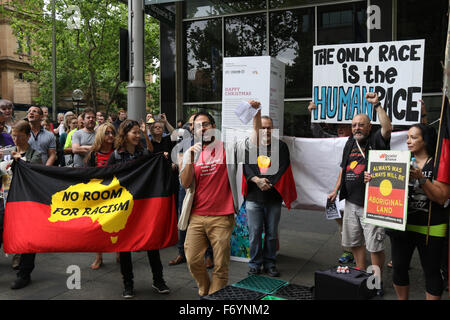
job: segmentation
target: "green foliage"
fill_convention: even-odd
[[[105,105],[108,111],[112,108],[122,107],[126,102],[127,84],[119,81],[119,27],[128,29],[128,9],[126,5],[116,0],[56,0],[57,97],[69,93],[76,89],[82,89],[88,104],[96,109],[101,104]],[[25,74],[26,79],[37,82],[40,96],[34,102],[45,105],[52,105],[52,32],[53,20],[51,14],[51,1],[37,0],[11,0],[8,5],[13,9],[6,11],[10,18],[11,25],[25,49],[28,37],[32,48],[31,65],[37,72],[29,72]],[[159,74],[158,66],[153,61],[159,60],[159,23],[151,17],[146,17],[145,48],[146,73]],[[69,28],[76,20],[79,15],[79,29]],[[69,10],[69,6],[78,6],[79,12]]]

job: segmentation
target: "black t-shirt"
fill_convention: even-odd
[[[174,145],[174,144],[171,140],[170,135],[169,135],[162,137],[161,142],[157,142],[156,140],[152,139],[151,141],[154,149],[153,152],[154,153],[164,152],[168,152],[170,157],[170,154]]]
[[[366,171],[368,160],[368,152],[370,149],[377,150],[387,150],[390,148],[389,141],[385,141],[381,134],[381,129],[372,134],[372,132],[365,141],[360,142],[361,152],[359,149],[355,139],[349,138],[348,143],[344,151],[343,159],[341,163],[341,167],[343,170],[343,183],[346,185],[340,185],[345,188],[346,196],[343,198],[341,192],[341,199],[345,199],[350,202],[359,206],[364,206],[365,189],[364,178],[364,171]],[[347,155],[344,153],[348,150]]]
[[[409,182],[408,191],[408,201],[407,224],[411,225],[426,226],[428,225],[428,219],[429,203],[430,201],[427,197],[424,191],[418,184],[417,180],[413,180]],[[448,223],[448,211],[442,206],[432,201],[431,214],[431,218],[430,225],[436,225]],[[433,176],[433,165],[434,161],[432,158],[426,163],[422,169],[422,174],[431,181]]]
[[[362,206],[364,205],[364,197],[365,193],[364,182],[364,171],[366,171],[367,162],[363,155],[360,151],[355,140],[348,158],[347,164],[345,168],[343,168],[343,174],[345,174],[345,179],[346,187],[348,194],[347,200],[355,204]],[[361,145],[362,152],[365,153],[365,147]]]

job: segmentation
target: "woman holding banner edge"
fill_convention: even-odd
[[[409,129],[407,142],[408,148],[416,159],[417,168],[410,167],[410,179],[408,197],[408,210],[406,231],[401,231],[386,229],[386,233],[390,236],[391,242],[393,273],[393,282],[396,293],[399,300],[407,300],[409,296],[409,277],[408,272],[411,259],[414,251],[417,247],[425,276],[427,300],[440,300],[443,290],[443,281],[440,270],[442,256],[448,222],[448,212],[444,206],[447,198],[439,186],[440,182],[433,180],[434,162],[433,156],[436,149],[436,133],[433,128],[423,124],[415,124]],[[431,205],[429,236],[427,238],[429,211]],[[365,171],[365,183],[371,180],[370,174]]]

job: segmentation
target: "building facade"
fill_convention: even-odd
[[[29,42],[24,44],[18,41],[16,36],[8,21],[7,17],[0,15],[0,97],[12,101],[15,105],[15,110],[27,109],[35,97],[39,94],[35,83],[29,82],[24,79],[24,73],[33,69],[30,66],[30,57],[32,53]],[[1,6],[4,1],[0,1]]]
[[[286,64],[284,135],[306,137],[311,136],[307,106],[312,97],[312,50],[314,45],[377,42],[418,39],[425,39],[425,54],[423,84],[423,98],[426,104],[429,121],[439,119],[442,97],[443,74],[441,64],[444,60],[448,21],[448,0],[434,0],[430,1],[410,0],[331,1],[319,0],[258,0],[240,1],[191,0],[161,4],[176,15],[176,24],[161,23],[161,109],[168,114],[185,119],[194,112],[204,110],[211,112],[220,124],[222,103],[222,62],[224,57],[271,55]],[[367,20],[376,14],[378,26],[367,26]]]

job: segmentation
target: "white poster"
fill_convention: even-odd
[[[246,136],[253,126],[253,122],[241,121],[239,114],[243,115],[235,110],[241,106],[243,101],[256,100],[261,103],[261,114],[270,116],[274,122],[274,127],[280,130],[280,136],[282,136],[284,109],[284,93],[285,67],[283,63],[269,56],[254,57],[232,57],[224,58],[223,63],[223,83],[222,106],[222,133],[225,134],[227,139],[231,136]]]
[[[313,46],[313,80],[312,97],[317,107],[312,114],[312,122],[345,123],[350,123],[354,116],[361,113],[367,114],[373,123],[379,123],[372,105],[366,101],[365,96],[367,92],[375,92],[379,95],[381,104],[391,119],[393,125],[409,125],[420,122],[421,105],[419,101],[422,97],[423,68],[424,60],[425,40],[410,40],[378,43],[368,43]]]

